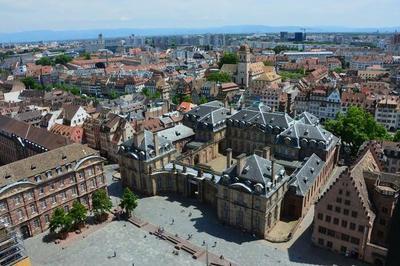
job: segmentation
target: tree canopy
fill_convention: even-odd
[[[34,78],[30,77],[26,77],[21,80],[24,84],[27,89],[29,89],[42,90],[43,88]]]
[[[283,51],[293,50],[295,51],[299,50],[297,48],[293,48],[283,45],[278,45],[273,48],[273,49],[275,53],[275,54],[279,54]]]
[[[67,214],[65,212],[63,208],[57,208],[54,212],[51,218],[49,227],[50,231],[51,232],[55,232],[59,229],[59,232],[67,232],[71,229],[73,221],[71,217]]]
[[[43,57],[41,58],[34,63],[37,65],[48,66],[53,65],[53,61],[48,57]]]
[[[73,204],[72,208],[69,212],[68,214],[72,219],[74,226],[78,226],[82,224],[86,221],[87,215],[87,210],[85,206],[78,201],[75,201]]]
[[[210,81],[220,82],[222,83],[227,82],[231,82],[232,78],[231,77],[228,73],[221,71],[217,72],[214,72],[208,75],[207,80]]]
[[[129,188],[125,188],[123,194],[122,199],[120,203],[120,207],[123,209],[125,209],[125,211],[128,217],[130,217],[131,212],[137,207],[137,197]]]
[[[225,64],[237,64],[238,62],[238,57],[236,53],[226,52],[225,52],[221,58],[218,64],[219,68],[220,68]]]
[[[366,141],[371,140],[390,140],[391,138],[384,126],[377,123],[372,115],[361,108],[353,106],[348,109],[347,114],[339,114],[335,120],[328,120],[325,124],[325,128],[329,131],[336,135],[341,137],[342,141],[350,145],[352,155],[355,155],[358,151],[359,147]]]
[[[112,207],[112,203],[111,200],[104,189],[99,189],[92,194],[92,207],[95,214],[96,215],[100,215],[105,214],[105,213],[110,211]]]
[[[71,60],[72,62],[72,57],[68,56],[64,54],[57,56],[54,60],[55,64],[62,64],[64,65],[70,62]]]
[[[397,131],[393,137],[393,141],[398,142],[400,142],[400,130],[397,130]]]

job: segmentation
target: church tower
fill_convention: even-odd
[[[250,48],[246,45],[242,45],[239,50],[238,55],[239,59],[237,73],[237,83],[243,87],[248,87],[249,85],[249,74],[250,70],[251,58]]]

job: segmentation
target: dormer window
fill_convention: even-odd
[[[42,176],[38,175],[36,176],[35,177],[35,182],[40,182],[41,181],[41,177]]]
[[[51,171],[47,171],[46,173],[46,177],[49,178],[53,177],[52,176],[52,172]]]
[[[59,167],[55,169],[57,170],[56,171],[58,175],[62,174],[62,169],[63,168]]]
[[[67,171],[73,170],[72,169],[72,164],[67,164],[66,167]]]

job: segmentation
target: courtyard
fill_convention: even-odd
[[[134,215],[141,219],[162,227],[169,233],[176,234],[182,238],[187,239],[189,234],[191,243],[200,247],[208,246],[208,251],[218,256],[221,255],[239,265],[364,265],[358,261],[352,260],[340,255],[316,247],[311,244],[311,231],[312,211],[307,215],[296,232],[292,240],[286,243],[274,244],[258,238],[231,227],[222,225],[218,220],[214,209],[207,205],[200,204],[196,200],[166,195],[141,198]],[[116,221],[108,224],[84,238],[75,240],[65,245],[56,245],[52,243],[45,243],[41,240],[45,234],[38,235],[25,241],[26,248],[34,265],[158,265],[203,265],[203,262],[192,259],[190,255],[182,251],[177,255],[173,255],[174,246],[129,223],[122,221]],[[109,192],[115,205],[119,204],[119,196],[123,192],[120,182],[111,178],[115,172],[116,166],[107,166],[106,175],[109,186]],[[113,257],[114,250],[118,254]]]

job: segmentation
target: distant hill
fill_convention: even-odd
[[[75,30],[69,30],[57,31],[47,30],[29,31],[10,33],[0,33],[0,42],[4,43],[13,42],[33,42],[42,41],[65,40],[90,39],[97,38],[98,33],[102,33],[105,38],[125,37],[132,34],[149,36],[160,35],[202,34],[207,33],[224,33],[228,34],[249,33],[270,33],[284,31],[292,32],[301,31],[302,26],[275,26],[253,25],[236,25],[234,26],[228,26],[204,28],[149,28],[145,29],[131,28],[105,29]],[[354,32],[361,32],[370,33],[378,31],[384,33],[391,33],[396,31],[400,31],[400,26],[395,27],[375,28],[363,28],[327,26],[321,27],[315,26],[317,27],[305,27],[308,32],[317,32],[321,33],[334,32],[341,32],[345,33]]]

